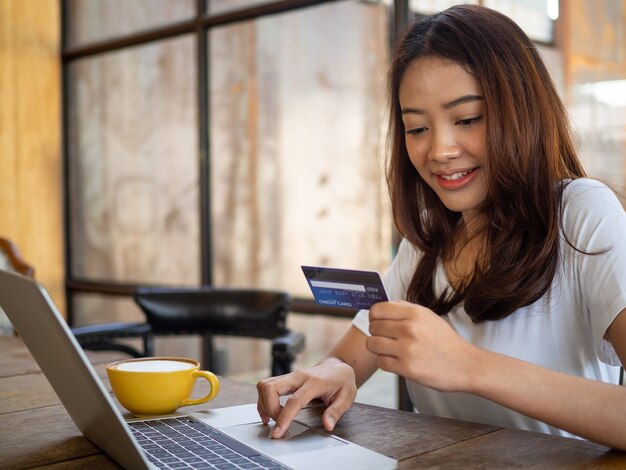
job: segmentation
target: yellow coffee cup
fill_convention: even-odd
[[[124,360],[113,363],[107,366],[106,371],[114,393],[121,405],[135,415],[141,417],[170,414],[180,407],[204,403],[215,398],[219,391],[219,380],[212,372],[200,370],[200,363],[192,359],[175,357],[152,357],[146,358]],[[210,383],[211,389],[207,395],[201,398],[193,399],[191,395],[197,378],[204,378]]]

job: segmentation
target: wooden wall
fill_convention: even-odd
[[[25,259],[35,267],[36,276],[48,289],[60,309],[64,312],[63,225],[62,221],[60,74],[60,13],[58,0],[1,0],[0,5],[0,235],[11,239],[17,244]]]

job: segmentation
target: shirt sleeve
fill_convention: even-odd
[[[389,267],[382,277],[383,284],[390,300],[406,300],[407,289],[416,267],[419,257],[418,252],[406,239],[402,239],[399,246],[397,254]],[[369,328],[369,310],[360,310],[355,316],[352,321],[353,325],[366,335],[370,337]]]
[[[567,190],[565,202],[566,206],[563,223],[565,234],[577,249],[586,253],[574,252],[576,274],[583,301],[586,308],[587,322],[590,326],[595,352],[602,362],[612,365],[621,365],[612,344],[603,338],[608,328],[617,316],[626,306],[626,213],[614,193],[606,185],[593,180],[583,179],[572,182]]]

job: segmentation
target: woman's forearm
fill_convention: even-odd
[[[497,353],[475,349],[474,366],[468,391],[498,403],[528,416],[587,439],[617,449],[626,450],[626,388],[593,380],[586,379],[557,372]]]
[[[349,365],[354,369],[356,384],[359,387],[370,378],[373,373],[377,370],[376,360],[377,356],[367,351],[365,344],[367,336],[360,331],[356,327],[352,326],[341,339],[329,354],[321,363],[330,362],[337,360],[345,363]]]

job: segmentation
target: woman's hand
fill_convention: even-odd
[[[377,303],[371,307],[369,315],[371,337],[366,342],[367,349],[378,356],[377,364],[381,369],[395,373],[423,385],[442,391],[467,391],[471,389],[473,358],[478,349],[456,333],[446,321],[427,308],[403,301]]]
[[[626,451],[626,429],[624,425],[626,414],[626,390],[620,386],[565,374],[494,352],[478,348],[460,337],[445,320],[426,308],[405,302],[382,302],[372,306],[369,315],[371,336],[366,341],[367,350],[377,355],[377,365],[384,370],[394,372],[423,385],[442,391],[462,391],[472,393],[535,419],[604,445]],[[626,364],[626,308],[616,318],[607,331],[607,337],[613,345],[622,363]]]
[[[327,407],[322,417],[323,426],[331,432],[337,421],[351,406],[356,396],[356,385],[355,372],[351,366],[335,358],[329,358],[320,364],[313,367],[281,376],[261,380],[257,385],[258,397],[257,409],[264,424],[268,423],[270,419],[274,419],[276,425],[272,432],[272,438],[279,438],[283,435],[298,412],[311,401],[316,398],[323,400]],[[288,394],[292,394],[282,408],[280,404],[279,397]]]

